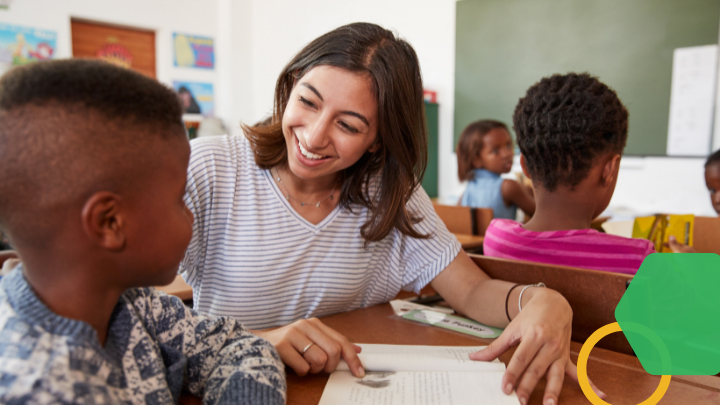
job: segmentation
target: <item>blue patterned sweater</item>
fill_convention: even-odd
[[[62,317],[50,311],[38,298],[24,277],[21,265],[0,280],[0,403],[5,404],[162,404],[177,403],[182,390],[203,398],[204,404],[284,404],[286,387],[283,363],[270,343],[251,334],[233,319],[208,317],[186,308],[180,300],[148,288],[130,289],[122,295],[112,315],[105,347],[101,346],[95,330],[87,323]]]

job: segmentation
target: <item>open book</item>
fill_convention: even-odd
[[[491,405],[518,404],[519,402],[515,393],[508,396],[501,391],[501,382],[506,366],[497,360],[492,362],[477,362],[468,359],[469,354],[485,348],[484,346],[417,346],[361,344],[362,350],[359,356],[366,370],[366,376],[362,379],[354,377],[350,372],[346,363],[342,361],[335,372],[331,374],[320,401],[320,405],[348,404],[353,405],[393,405],[397,404],[442,405],[487,404]]]

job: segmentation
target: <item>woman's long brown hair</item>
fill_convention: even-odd
[[[287,150],[282,128],[282,118],[295,82],[314,67],[324,65],[338,67],[370,78],[377,103],[378,134],[377,141],[380,147],[376,152],[366,153],[352,166],[344,170],[339,204],[350,210],[353,203],[368,208],[370,217],[361,228],[361,235],[366,243],[382,240],[395,228],[405,235],[415,238],[429,237],[416,231],[413,225],[422,219],[408,211],[406,206],[411,196],[420,185],[427,163],[427,142],[421,73],[416,53],[406,41],[396,38],[393,32],[371,23],[353,23],[333,30],[315,39],[296,55],[283,70],[276,84],[273,115],[267,125],[243,126],[243,130],[255,153],[255,161],[259,167],[266,169],[287,164]],[[375,195],[370,196],[370,180],[379,173],[380,178]]]

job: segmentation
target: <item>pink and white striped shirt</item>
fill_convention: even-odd
[[[593,229],[568,230],[537,232],[524,229],[520,223],[505,219],[493,219],[486,231],[483,249],[486,256],[567,266],[635,275],[646,255],[656,253],[653,244],[647,240],[627,238],[603,233]]]

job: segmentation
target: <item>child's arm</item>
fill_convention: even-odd
[[[187,373],[183,389],[201,398],[205,404],[284,404],[286,392],[284,366],[273,346],[268,342],[250,333],[238,322],[231,318],[202,315],[188,308],[177,298],[152,290],[151,303],[153,320],[158,340],[163,346],[170,346],[182,353],[187,360]]]
[[[517,182],[509,179],[504,179],[501,190],[506,205],[515,205],[520,208],[523,212],[529,216],[533,216],[535,209],[535,202],[532,193],[532,189],[528,190]]]

